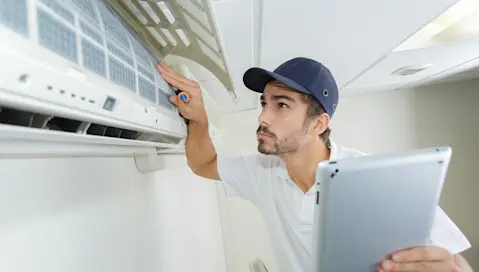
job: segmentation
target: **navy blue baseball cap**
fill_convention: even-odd
[[[287,86],[300,92],[312,95],[323,107],[330,117],[332,117],[336,109],[338,103],[339,97],[337,85],[329,69],[322,64],[309,58],[300,57],[286,61],[278,67],[272,72],[257,67],[248,69],[243,76],[243,80],[246,87],[256,92],[262,93],[267,83],[273,80],[277,80]]]

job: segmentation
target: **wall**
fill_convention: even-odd
[[[154,269],[157,265],[154,256],[158,249],[149,239],[157,240],[153,221],[155,210],[152,189],[154,181],[153,175],[140,175],[135,169],[131,159],[111,159],[71,158],[67,159],[0,159],[0,229],[0,271],[128,271]]]
[[[342,98],[331,126],[334,140],[340,144],[360,149],[371,153],[388,152],[437,145],[451,145],[453,149],[453,157],[441,202],[442,207],[461,229],[471,241],[474,247],[463,254],[478,271],[479,269],[479,218],[477,211],[479,200],[476,195],[479,190],[479,183],[475,170],[479,162],[479,145],[476,139],[479,132],[479,108],[476,107],[479,100],[479,80],[429,86],[416,89],[393,92],[373,93]],[[229,148],[223,152],[234,153],[249,153],[256,152],[255,132],[259,110],[232,114],[224,116],[223,123],[227,132],[224,142]],[[236,263],[244,263],[258,256],[270,260],[274,259],[271,250],[263,245],[270,243],[263,220],[256,221],[248,221],[248,229],[257,229],[253,237],[244,237],[237,231],[233,237],[227,237],[230,245],[243,246],[242,250],[236,248],[228,251],[235,252]],[[244,217],[250,213],[257,217],[257,211],[244,201],[235,199],[227,207],[242,217],[231,218],[225,228],[240,229]],[[254,254],[248,253],[247,248],[255,248]],[[238,269],[232,271],[245,271]]]
[[[190,169],[186,167],[163,170],[155,174],[155,200],[158,211],[157,218],[157,233],[160,246],[159,253],[161,260],[158,271],[189,271],[212,272],[223,272],[227,271],[222,229],[220,219],[216,182],[194,176]]]
[[[100,272],[163,271],[188,271],[225,272],[226,267],[216,194],[215,184],[197,178],[185,167],[144,175],[137,171],[133,158],[64,158],[4,159],[0,160],[0,270],[15,272],[71,272],[96,271]]]
[[[444,209],[463,231],[470,240],[473,248],[464,254],[473,265],[476,271],[479,271],[479,214],[477,210],[479,206],[479,199],[476,195],[479,191],[479,179],[477,173],[477,167],[479,163],[479,144],[477,140],[479,133],[479,94],[479,80],[475,80],[458,84],[448,84],[438,90],[438,95],[427,95],[434,91],[435,87],[429,87],[417,93],[416,108],[422,108],[422,113],[416,117],[415,130],[417,134],[416,146],[437,145],[451,144],[453,151],[452,159],[441,202]]]

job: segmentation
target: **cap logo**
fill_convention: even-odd
[[[323,96],[327,97],[328,96],[328,92],[325,88],[325,90],[323,90]]]
[[[334,103],[332,108],[334,112],[336,109],[336,104],[335,105]]]

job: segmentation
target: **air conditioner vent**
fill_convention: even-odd
[[[107,128],[107,126],[96,124],[91,124],[88,129],[87,132],[87,134],[91,135],[104,136]]]
[[[106,137],[110,137],[119,138],[121,133],[122,129],[117,128],[113,127],[108,127],[106,130],[105,135]]]
[[[120,138],[127,139],[136,139],[139,133],[135,131],[127,130],[122,130],[120,136]]]
[[[99,124],[85,122],[78,120],[56,116],[47,116],[40,113],[36,113],[3,106],[0,109],[0,124],[34,128],[69,133],[86,134],[86,135],[107,137],[152,142],[177,145],[182,143],[183,138],[160,134],[136,131],[110,126]]]
[[[51,130],[69,132],[76,133],[80,127],[81,121],[80,121],[69,119],[58,117],[53,117],[47,123],[45,128]]]
[[[29,112],[16,110],[7,108],[0,108],[0,123],[11,125],[13,125],[31,127],[31,126],[33,122],[34,114]]]

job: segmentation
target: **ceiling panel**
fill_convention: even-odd
[[[367,93],[372,93],[379,92],[387,90],[396,90],[400,88],[401,88],[402,84],[398,83],[390,82],[386,83],[381,83],[370,86],[361,86],[349,87],[349,86],[341,88],[340,93],[340,97],[359,95]]]
[[[413,84],[427,78],[432,77],[451,68],[467,62],[475,58],[479,57],[479,37],[459,43],[415,50],[395,52],[390,54],[350,84],[347,85],[348,89],[355,88],[360,88],[378,86],[385,90]],[[402,67],[414,65],[431,65],[430,67],[417,73],[411,75],[403,76],[396,75],[392,73]]]
[[[451,68],[431,77],[425,79],[417,83],[419,84],[417,85],[435,84],[439,83],[454,82],[465,80],[469,80],[474,79],[479,77],[479,56],[476,58],[471,60],[464,63]]]
[[[260,65],[266,68],[273,68],[289,58],[300,56],[311,57],[322,62],[331,69],[336,78],[338,85],[343,86],[392,50],[416,31],[454,4],[458,0],[424,0],[420,1],[410,0],[364,0],[360,1],[342,0],[329,1],[307,0],[288,1],[284,0],[264,0],[263,15],[263,28],[261,44]]]

